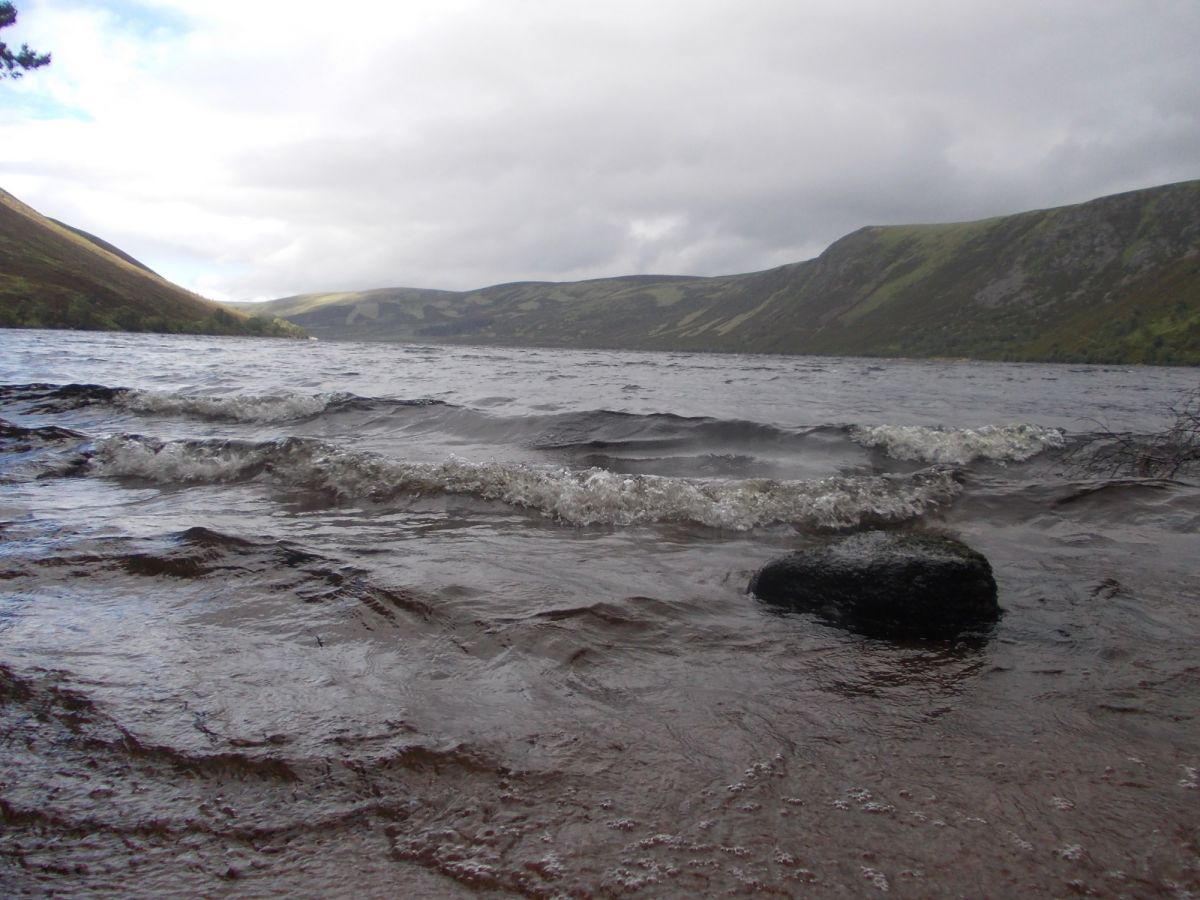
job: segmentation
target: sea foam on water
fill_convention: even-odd
[[[1065,446],[1065,436],[1061,429],[1017,423],[1002,425],[990,425],[972,429],[961,429],[907,425],[852,426],[849,431],[851,439],[864,446],[879,448],[895,459],[954,465],[964,465],[976,460],[1000,462],[1021,462],[1050,449],[1059,449]]]
[[[262,424],[292,421],[318,415],[346,396],[338,394],[307,394],[285,393],[261,394],[240,394],[225,396],[195,396],[173,392],[130,390],[116,398],[116,404],[133,412],[154,415],[189,416],[198,418]]]
[[[844,528],[866,523],[901,523],[954,500],[961,488],[950,471],[931,469],[909,475],[838,476],[810,481],[759,479],[698,479],[625,474],[594,468],[584,470],[495,462],[473,462],[454,456],[440,463],[407,462],[301,437],[262,442],[225,440],[162,440],[135,435],[116,435],[97,440],[89,468],[99,476],[141,478],[160,483],[225,483],[261,479],[287,487],[329,492],[340,498],[384,502],[408,495],[460,494],[538,512],[567,524],[623,526],[657,522],[681,522],[738,531],[780,523],[819,528]]]

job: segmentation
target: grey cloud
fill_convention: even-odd
[[[1110,192],[1200,176],[1200,60],[1191,43],[1200,29],[1200,5],[1191,0],[1140,5],[1073,0],[980,5],[938,2],[664,3],[457,5],[458,17],[437,12],[396,34],[372,35],[362,59],[346,57],[352,33],[332,48],[309,36],[295,47],[278,42],[245,70],[235,64],[199,83],[207,57],[198,51],[173,70],[176,91],[195,91],[195,102],[258,128],[249,142],[232,133],[222,164],[226,182],[180,185],[178,193],[233,221],[265,223],[242,242],[218,233],[195,248],[214,259],[213,287],[233,296],[275,296],[294,292],[399,285],[462,288],[524,278],[567,279],[650,271],[703,274],[752,270],[808,257],[861,225],[968,219],[1078,201]]]

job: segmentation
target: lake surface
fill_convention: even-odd
[[[1166,407],[1198,384],[1195,370],[358,344],[0,330],[0,884],[3,894],[682,897],[753,893],[787,896],[1191,896],[1200,890],[1200,472],[1156,479],[1089,464],[1106,431],[1149,436],[1172,422]],[[833,534],[871,528],[929,529],[958,536],[991,560],[1004,613],[993,631],[931,644],[859,636],[809,615],[775,613],[745,591],[764,563]]]

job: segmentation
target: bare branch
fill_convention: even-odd
[[[1147,436],[1103,431],[1085,448],[1079,461],[1082,468],[1111,477],[1126,476],[1149,478],[1173,478],[1200,462],[1200,386],[1188,392],[1177,402],[1167,407],[1173,418],[1171,425],[1162,432]]]

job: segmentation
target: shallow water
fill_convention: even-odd
[[[9,895],[102,894],[672,896],[735,894],[948,896],[1017,895],[1187,896],[1200,890],[1197,547],[1200,491],[1193,471],[1166,481],[1097,471],[1084,464],[1097,430],[1150,434],[1169,423],[1165,405],[1196,384],[1192,370],[372,345],[0,331],[0,618],[0,883]],[[956,534],[991,559],[1005,614],[990,634],[942,643],[895,643],[858,636],[806,615],[778,615],[745,593],[752,574],[765,562],[827,533],[873,527],[930,528]]]

